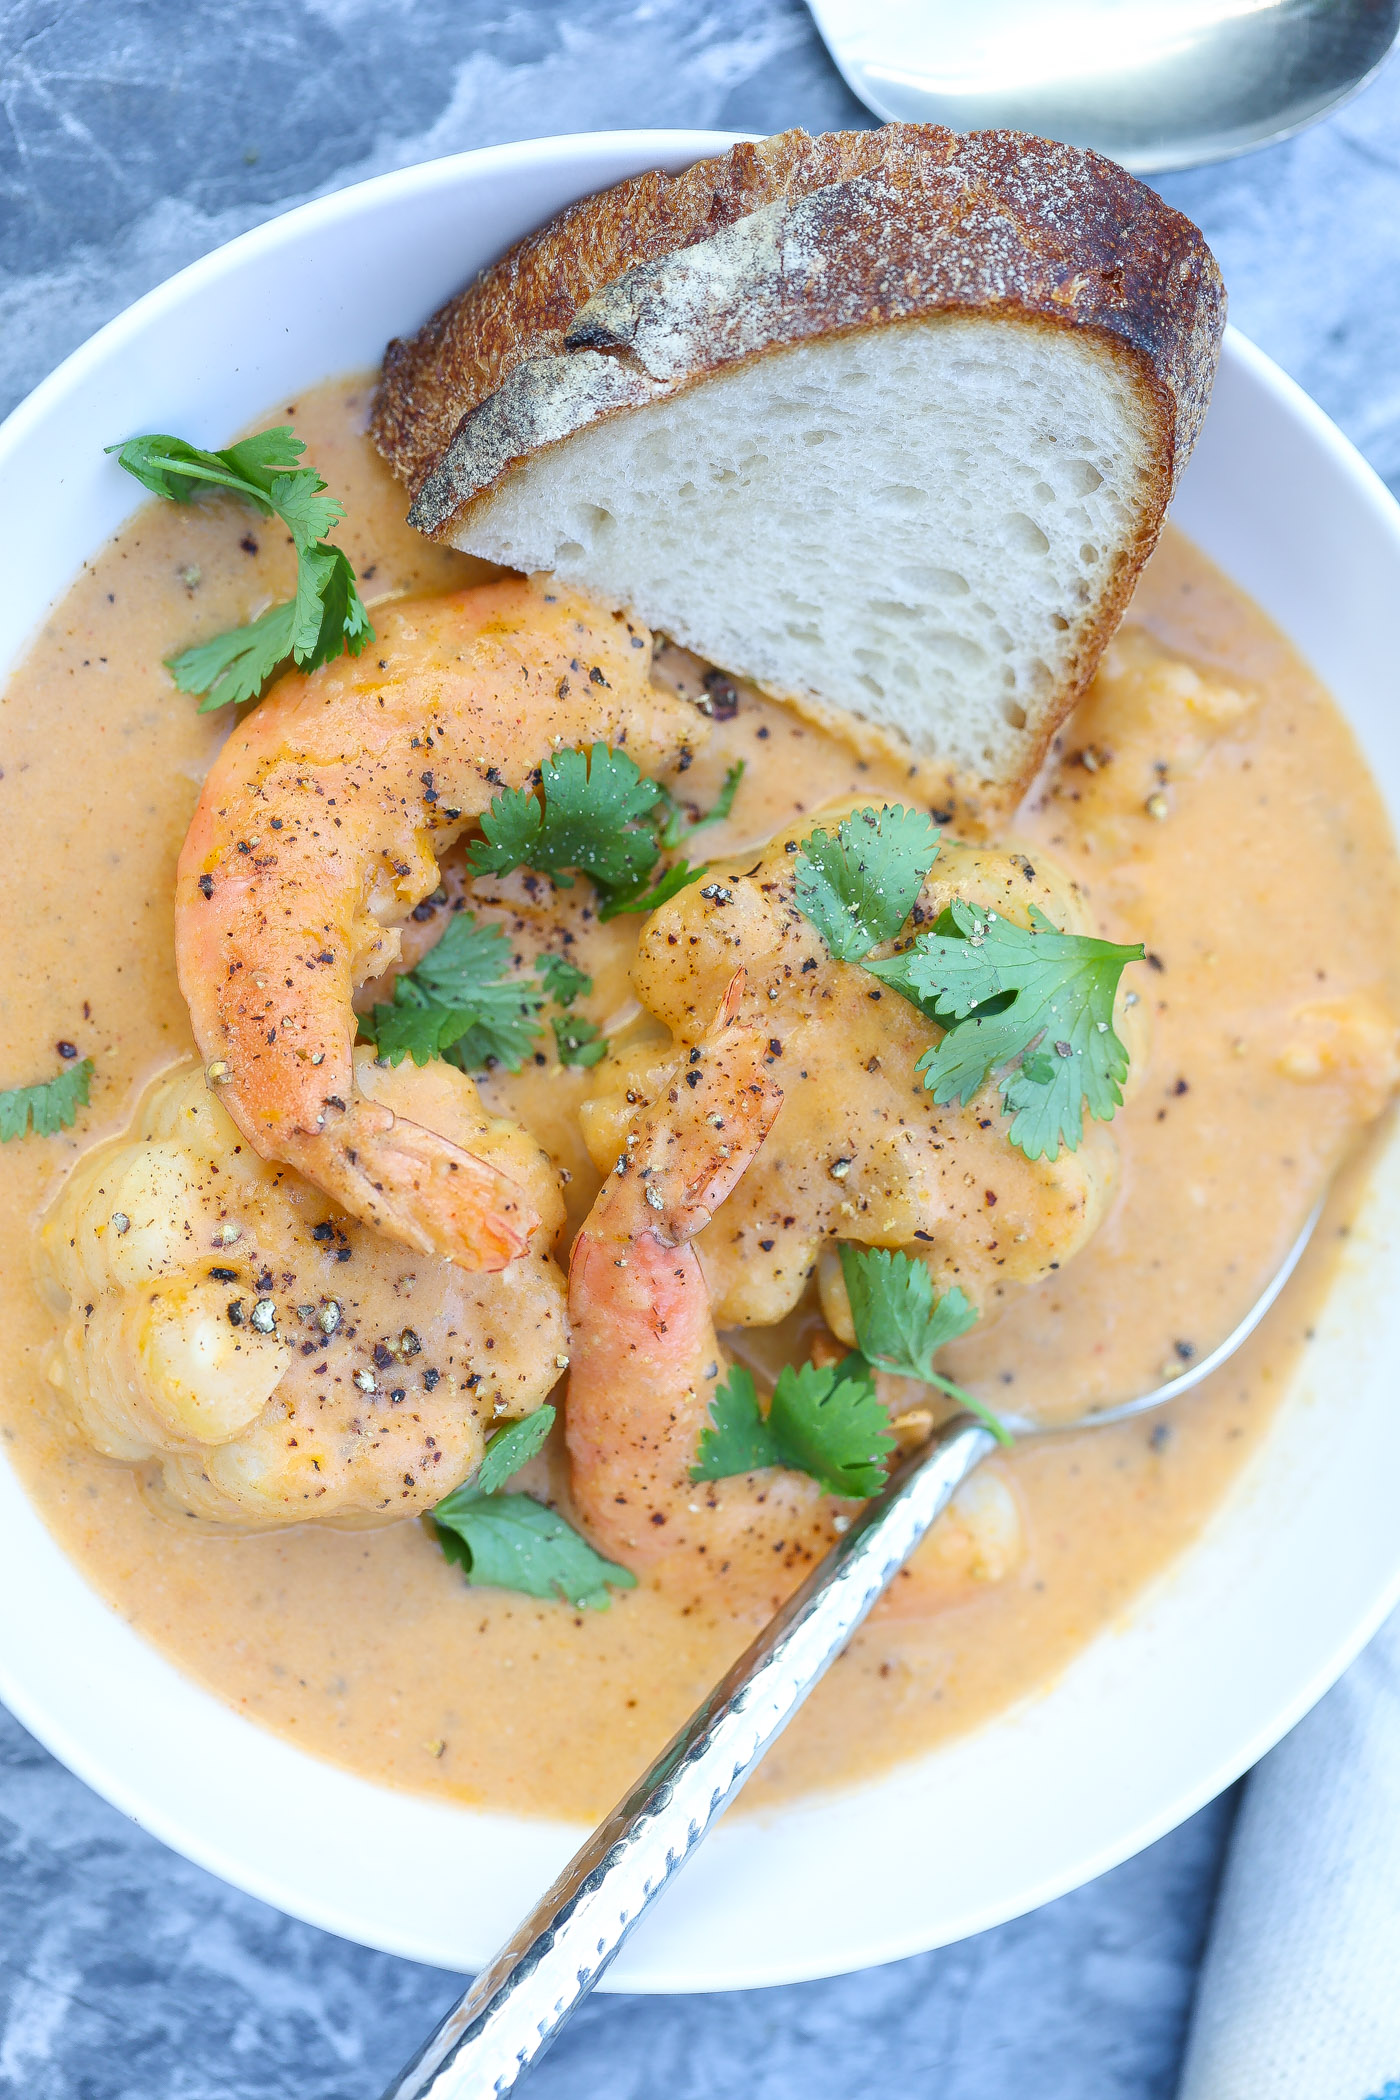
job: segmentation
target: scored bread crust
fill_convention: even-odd
[[[1076,639],[1058,690],[1031,725],[1004,793],[1021,792],[1089,677],[1146,560],[1208,404],[1225,316],[1220,274],[1199,230],[1116,164],[1094,153],[1010,132],[956,134],[938,126],[896,125],[811,139],[800,131],[741,146],[672,177],[651,171],[573,205],[486,270],[409,341],[390,344],[370,423],[376,445],[414,494],[410,522],[432,537],[460,544],[504,479],[577,431],[803,342],[955,314],[1080,333],[1125,371],[1146,412],[1146,498]]]
[[[1058,325],[1098,328],[1148,364],[1153,389],[1173,398],[1176,452],[1189,452],[1208,399],[1224,317],[1224,291],[1213,257],[1195,226],[1115,163],[1098,154],[1011,132],[953,133],[942,126],[896,125],[811,138],[799,130],[738,146],[673,176],[651,170],[577,202],[521,241],[436,313],[415,337],[390,341],[369,425],[374,442],[398,476],[415,492],[448,449],[463,419],[525,363],[559,355],[581,306],[626,273],[703,241],[767,205],[876,175],[897,215],[901,204],[922,206],[911,265],[923,283],[895,283],[879,267],[867,273],[877,281],[844,289],[869,301],[864,324],[956,307],[1034,315]],[[879,206],[872,191],[854,206],[869,233]],[[824,218],[839,225],[845,200],[832,198]],[[814,312],[809,334],[842,323]],[[439,534],[446,518],[423,528]]]

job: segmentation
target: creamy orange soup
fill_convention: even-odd
[[[230,725],[174,691],[161,659],[193,637],[244,621],[290,588],[293,559],[281,531],[218,502],[145,508],[82,573],[0,698],[0,880],[9,959],[0,986],[0,1087],[47,1074],[60,1039],[96,1060],[92,1102],[70,1133],[0,1147],[0,1432],[44,1519],[104,1597],[164,1653],[240,1711],[319,1754],[393,1785],[517,1811],[591,1816],[608,1806],[751,1636],[718,1596],[682,1604],[647,1579],[595,1612],[467,1584],[416,1520],[354,1530],[305,1525],[248,1536],[179,1519],[160,1507],[145,1470],[95,1455],[47,1375],[60,1319],[34,1283],[34,1228],[81,1151],[127,1128],[152,1081],[193,1053],[170,940],[174,864],[207,766]],[[1388,1097],[1399,989],[1397,862],[1377,793],[1338,711],[1276,629],[1182,538],[1168,531],[1101,673],[1012,829],[1017,852],[1050,855],[1073,879],[1103,935],[1146,942],[1148,962],[1131,970],[1135,1059],[1128,1100],[1112,1126],[1120,1163],[1108,1216],[1086,1249],[948,1352],[947,1370],[993,1400],[1052,1422],[1153,1385],[1226,1333],[1279,1261],[1322,1186]],[[982,1501],[928,1545],[948,1574],[931,1615],[872,1621],[770,1756],[747,1794],[753,1806],[858,1778],[974,1727],[1049,1679],[1197,1534],[1267,1424],[1345,1222],[1352,1173],[1301,1273],[1261,1332],[1220,1375],[1145,1421],[1024,1441],[991,1461]],[[827,802],[908,799],[906,771],[744,689],[677,790],[708,808],[737,757],[748,767],[729,821],[706,834],[706,852],[723,869]],[[454,588],[489,571],[425,543],[402,525],[403,497],[362,436],[370,386],[357,379],[279,405],[350,514],[340,533],[369,598]],[[598,1184],[578,1115],[598,1076],[549,1062],[481,1081],[489,1105],[526,1123],[567,1176],[565,1249]],[[595,981],[578,1010],[616,1034],[635,1026],[636,918],[599,926],[574,898],[579,961]],[[505,884],[479,908],[537,947],[542,905]],[[549,1450],[524,1483],[568,1507],[563,1454]],[[696,667],[672,653],[662,668],[689,693]],[[762,1364],[765,1339],[751,1332],[730,1342]]]

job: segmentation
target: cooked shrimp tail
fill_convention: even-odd
[[[600,1544],[636,1563],[654,1559],[680,1543],[673,1522],[681,1498],[691,1499],[689,1472],[723,1366],[705,1279],[693,1241],[733,1190],[772,1127],[784,1097],[764,1064],[766,1044],[758,1030],[732,1021],[743,972],[733,983],[712,1032],[683,1056],[653,1108],[638,1118],[574,1246],[569,1276],[572,1362],[566,1417],[575,1502]]]
[[[400,602],[375,615],[379,639],[367,654],[285,676],[234,732],[209,773],[178,866],[176,920],[177,967],[210,1083],[246,1138],[263,1157],[290,1163],[355,1215],[413,1247],[446,1255],[465,1268],[496,1270],[521,1253],[537,1218],[517,1186],[434,1131],[400,1121],[361,1093],[354,1063],[353,989],[397,960],[398,926],[438,883],[437,859],[505,787],[528,787],[542,762],[563,745],[624,744],[644,771],[666,764],[704,735],[703,719],[686,703],[651,686],[651,639],[617,615],[567,591],[510,580],[436,599]]]
[[[627,1182],[625,1193],[607,1186],[589,1222],[592,1229],[602,1210],[614,1224],[622,1221],[674,1247],[700,1233],[732,1191],[769,1131],[784,1097],[763,1064],[766,1046],[753,1025],[738,1026],[734,1018],[743,992],[745,972],[735,972],[711,1034],[688,1051],[664,1097],[667,1108],[678,1113],[649,1116],[639,1125],[636,1144],[623,1153],[611,1180]],[[647,1208],[638,1211],[637,1190]]]
[[[361,1096],[350,1105],[336,1132],[338,1150],[323,1158],[320,1185],[350,1211],[404,1244],[424,1252],[450,1252],[460,1267],[479,1272],[497,1272],[524,1253],[540,1220],[519,1186],[491,1165],[435,1130],[416,1124]]]

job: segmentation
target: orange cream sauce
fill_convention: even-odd
[[[47,1523],[104,1596],[159,1649],[242,1712],[313,1751],[387,1783],[523,1812],[592,1816],[609,1805],[749,1638],[723,1608],[681,1607],[645,1583],[596,1614],[466,1585],[415,1521],[355,1532],[309,1526],[244,1537],[174,1520],[145,1497],[140,1471],[93,1455],[43,1370],[59,1323],[32,1282],[33,1228],[80,1151],[128,1127],[144,1089],[192,1048],[170,944],[173,868],[204,771],[229,725],[173,690],[161,658],[288,593],[294,564],[282,531],[219,502],[144,508],[74,583],[0,698],[0,883],[8,962],[0,982],[0,1087],[46,1076],[64,1039],[96,1061],[92,1103],[69,1134],[0,1148],[0,1436]],[[1265,1280],[1339,1158],[1385,1102],[1400,989],[1397,860],[1377,794],[1345,723],[1277,631],[1187,544],[1169,532],[1140,586],[1126,633],[1013,828],[1020,851],[1050,853],[1079,883],[1104,934],[1145,941],[1153,962],[1133,973],[1147,1046],[1114,1129],[1121,1176],[1111,1215],[1087,1250],[950,1355],[949,1369],[993,1398],[1053,1420],[1151,1384],[1224,1333]],[[1023,1443],[992,1463],[1017,1512],[1025,1550],[1000,1581],[966,1575],[935,1618],[870,1625],[769,1757],[746,1797],[753,1806],[860,1777],[972,1727],[1048,1680],[1197,1534],[1266,1425],[1319,1293],[1349,1196],[1344,1183],[1314,1254],[1260,1335],[1216,1378],[1147,1421]],[[736,757],[748,768],[731,820],[705,835],[712,857],[734,856],[836,797],[907,798],[902,771],[746,692],[674,790],[707,809]],[[401,523],[403,498],[362,436],[369,384],[346,380],[281,405],[350,515],[338,535],[373,597],[459,586],[487,570],[422,542]],[[569,1178],[564,1195],[576,1226],[597,1182],[576,1118],[591,1077],[547,1061],[482,1082],[490,1106],[525,1120]],[[644,1026],[627,975],[637,922],[597,926],[580,885],[562,907],[595,991],[578,1009],[614,1034]],[[476,894],[529,951],[561,907],[534,878],[516,876]],[[564,1492],[557,1460],[543,1459],[532,1484]]]

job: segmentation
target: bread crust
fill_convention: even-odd
[[[968,309],[1093,330],[1128,350],[1171,426],[1171,456],[1162,463],[1173,483],[1200,427],[1217,363],[1226,302],[1219,272],[1200,231],[1124,170],[1099,154],[1008,131],[959,135],[942,127],[893,124],[880,129],[810,137],[798,130],[735,148],[672,177],[651,170],[577,203],[522,241],[447,304],[411,339],[390,342],[369,425],[375,444],[414,495],[451,448],[464,420],[524,365],[623,346],[629,312],[644,330],[666,260],[761,212],[766,218],[747,243],[772,347],[816,334]],[[696,345],[689,383],[757,349],[749,329],[735,341],[734,317],[716,313]],[[806,269],[784,278],[770,263],[790,235],[830,242],[839,258],[820,291]],[[445,537],[450,516],[441,502],[420,528]],[[640,386],[607,404],[613,413],[644,395]]]
[[[1209,402],[1226,312],[1220,273],[1199,230],[1121,167],[1097,154],[1022,134],[896,124],[813,139],[798,130],[735,149],[673,177],[651,171],[577,203],[510,251],[435,315],[415,338],[390,344],[369,427],[379,450],[413,492],[410,522],[434,538],[461,542],[473,512],[520,466],[578,430],[806,341],[957,314],[1080,333],[1123,370],[1143,408],[1148,498],[1076,640],[1066,679],[1025,740],[1015,779],[995,783],[1003,795],[1022,793],[1093,670],[1153,544]]]

